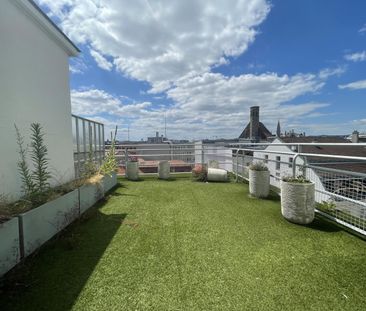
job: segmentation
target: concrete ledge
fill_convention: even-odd
[[[81,214],[82,214],[88,209],[101,199],[104,195],[103,182],[99,183],[93,184],[88,184],[84,185],[78,189],[79,193],[80,213]]]
[[[19,232],[19,225],[18,218],[15,217],[8,221],[4,223],[0,224],[0,276],[4,274],[16,265],[20,260],[20,255]]]
[[[77,189],[51,201],[46,203],[36,208],[18,216],[22,230],[23,237],[22,237],[24,248],[24,256],[26,257],[64,228],[69,224],[79,217],[79,212],[78,191]]]
[[[103,183],[104,193],[108,192],[110,190],[114,187],[116,186],[117,182],[117,174],[115,172],[111,174],[113,175],[104,175],[102,183]]]

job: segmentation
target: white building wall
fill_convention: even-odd
[[[281,146],[269,145],[265,150],[261,151],[254,151],[254,158],[261,158],[265,163],[265,156],[268,155],[268,161],[266,164],[269,169],[271,177],[271,185],[280,188],[281,178],[285,176],[293,176],[293,170],[292,165],[289,165],[290,161],[290,158],[294,159],[294,155],[277,153],[275,152],[285,152],[289,153],[293,152],[289,146]],[[305,176],[315,183],[315,190],[326,191],[319,177],[313,169],[307,168],[303,174],[298,166],[296,169],[296,175],[305,174]],[[326,195],[319,192],[315,192],[315,198],[316,202],[320,202],[328,200],[330,197]],[[296,160],[296,165],[304,165],[304,160],[299,156]],[[274,139],[273,144],[283,143],[278,139]],[[280,157],[281,162],[287,162],[276,164],[277,157]]]
[[[65,50],[43,30],[39,27],[35,21],[9,0],[0,2],[0,149],[0,193],[16,198],[20,195],[21,180],[17,170],[18,156],[14,124],[17,125],[29,143],[30,123],[39,122],[43,127],[50,160],[50,168],[54,177],[52,182],[67,181],[74,177],[71,115],[68,56]]]

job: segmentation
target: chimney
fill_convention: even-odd
[[[259,106],[254,106],[250,107],[250,139],[255,142],[259,141]]]
[[[359,143],[359,133],[356,129],[355,131],[353,131],[351,140],[353,144],[354,143]]]

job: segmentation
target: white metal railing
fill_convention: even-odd
[[[72,115],[73,144],[74,148],[74,158],[75,178],[79,177],[82,173],[84,165],[90,156],[96,164],[100,165],[104,157],[104,151],[105,147],[104,138],[104,125],[98,122],[74,115]]]
[[[170,160],[172,173],[189,173],[196,164],[216,165],[233,173],[236,179],[243,178],[248,180],[248,169],[251,162],[256,161],[263,161],[269,168],[271,175],[270,181],[272,186],[280,191],[281,178],[287,175],[295,175],[302,174],[315,183],[317,208],[317,213],[329,218],[366,236],[366,174],[362,172],[341,168],[342,164],[357,165],[364,163],[366,172],[366,157],[358,156],[310,153],[300,152],[303,146],[341,146],[345,148],[356,147],[365,147],[365,144],[340,143],[342,144],[326,143],[245,143],[230,145],[202,144],[202,142],[178,144],[170,142],[159,144],[143,144],[145,143],[121,145],[116,146],[117,158],[121,169],[119,173],[123,175],[127,160],[138,160],[141,174],[156,174],[159,160]],[[336,167],[328,167],[331,163]],[[314,158],[320,161],[312,162]]]
[[[317,204],[316,212],[363,235],[366,235],[366,173],[366,157],[360,156],[309,153],[292,151],[290,147],[287,152],[275,147],[287,147],[296,146],[295,150],[301,150],[301,146],[341,146],[345,148],[355,147],[364,148],[366,144],[359,144],[343,143],[339,144],[321,143],[313,143],[299,144],[289,143],[263,144],[259,144],[250,144],[248,148],[244,148],[243,144],[232,147],[234,163],[234,173],[237,177],[248,178],[248,165],[253,161],[260,161],[264,162],[268,165],[271,175],[271,185],[280,189],[281,178],[286,175],[290,175],[294,176],[301,174],[310,180],[315,183],[315,197]],[[324,161],[311,163],[308,159],[321,159]],[[342,169],[341,166],[346,166],[348,169]],[[250,153],[250,155],[244,155],[245,152]],[[360,172],[360,165],[364,172]],[[331,165],[336,167],[326,167]]]

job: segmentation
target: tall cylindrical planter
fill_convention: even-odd
[[[126,175],[127,179],[137,181],[135,180],[139,180],[139,166],[138,162],[132,161],[128,161],[126,167]]]
[[[252,196],[260,198],[264,198],[268,197],[270,189],[270,173],[267,169],[262,171],[249,169],[249,192]]]
[[[282,181],[281,186],[281,210],[283,217],[291,222],[299,224],[307,224],[311,223],[314,219],[315,197],[315,183],[302,183],[288,182]]]
[[[227,181],[228,179],[227,171],[222,169],[212,168],[208,168],[207,176],[207,180],[210,181]]]
[[[158,175],[159,179],[169,179],[170,175],[170,165],[169,161],[160,161],[158,165]]]

